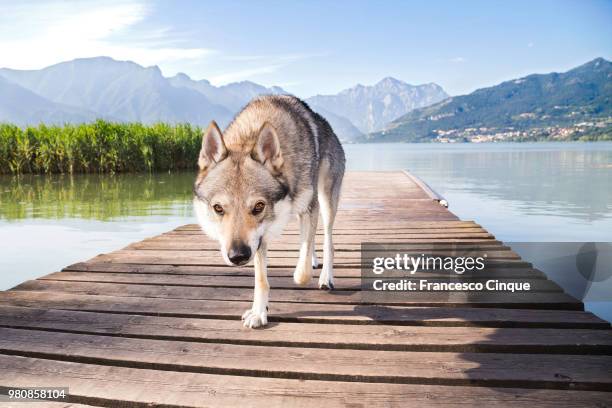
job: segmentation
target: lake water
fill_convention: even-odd
[[[451,210],[461,218],[474,220],[505,242],[612,242],[612,143],[547,143],[451,144],[374,144],[345,146],[349,170],[410,170],[448,200]],[[191,207],[192,172],[155,174],[47,176],[0,176],[0,289],[7,289],[23,281],[56,271],[69,264],[120,248],[134,241],[163,232],[182,224],[194,222]],[[562,272],[547,259],[540,259],[518,243],[517,249],[574,295],[584,297],[587,309],[612,321],[612,279],[604,277],[580,290],[566,276],[572,272]]]

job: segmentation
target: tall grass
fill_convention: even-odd
[[[150,125],[135,123],[115,123],[100,120],[87,124],[55,126],[40,125],[36,127],[21,128],[14,125],[0,123],[0,174],[45,173],[113,173],[139,171],[174,170],[195,167],[201,144],[201,128],[187,124],[172,125],[161,123]]]

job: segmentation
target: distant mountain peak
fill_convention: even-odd
[[[608,64],[612,63],[608,60],[602,57],[598,57],[590,61],[583,65],[592,65],[597,66],[600,64]]]
[[[275,94],[286,93],[283,89],[276,87],[269,88],[251,81],[243,81],[231,83],[217,87],[213,85],[208,81],[204,79],[197,81],[193,80],[185,74],[181,75],[178,74],[168,79],[170,83],[174,86],[189,88],[198,91],[210,100],[227,108],[232,112],[236,112],[249,102],[253,97],[264,94]]]
[[[180,72],[176,74],[171,78],[174,78],[182,80],[192,80],[187,74]]]
[[[315,109],[323,110],[348,119],[362,132],[367,133],[384,128],[388,123],[414,109],[433,104],[447,98],[448,94],[439,86],[434,84],[413,85],[389,76],[382,79],[373,85],[365,86],[360,84],[342,91],[335,95],[316,95],[306,100]]]
[[[275,93],[281,94],[283,93],[287,93],[282,87],[276,86],[272,86],[268,89],[270,89]]]
[[[408,85],[405,82],[390,76],[387,76],[382,79],[373,86],[388,85]]]
[[[608,69],[612,66],[612,62],[602,57],[598,57],[588,62],[573,69],[572,71],[576,70],[604,70]]]
[[[66,64],[79,65],[90,65],[99,64],[119,66],[120,65],[137,67],[144,68],[144,67],[132,61],[128,60],[117,60],[111,57],[107,56],[98,56],[96,57],[89,57],[77,58],[52,65],[44,69],[47,69],[55,66],[68,65]]]
[[[134,63],[131,61],[127,61],[117,60],[109,56],[96,56],[94,57],[86,57],[76,58],[72,60],[61,62],[59,64],[72,62],[85,63],[105,62],[116,63],[120,62],[123,63]],[[56,65],[58,64],[53,64]]]
[[[241,80],[243,81],[239,81],[232,83],[235,84],[247,85],[254,86],[263,86],[249,80]]]
[[[212,86],[210,82],[211,81],[209,81],[205,79],[195,80],[185,73],[180,72],[171,77],[167,79],[174,83],[174,85],[183,85],[191,82],[200,84],[206,86]]]

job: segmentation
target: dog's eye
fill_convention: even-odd
[[[264,209],[265,207],[265,203],[260,201],[261,202],[257,202],[253,208],[252,213],[253,215],[257,215],[261,213]]]
[[[222,206],[218,204],[215,204],[213,207],[214,211],[219,215],[223,215],[224,214],[224,210]]]

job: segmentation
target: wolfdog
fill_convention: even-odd
[[[279,236],[292,216],[297,216],[300,227],[300,242],[299,257],[293,276],[295,284],[304,285],[311,281],[313,267],[318,266],[314,245],[319,209],[322,215],[324,231],[323,264],[318,283],[320,289],[329,290],[334,289],[333,274],[334,251],[332,233],[345,166],[345,157],[341,144],[327,121],[298,98],[286,95],[260,96],[253,100],[237,115],[223,133],[213,120],[203,134],[202,146],[198,161],[199,171],[194,184],[194,209],[203,232],[220,243],[222,257],[227,264],[234,266],[245,265],[253,259],[255,274],[253,306],[242,315],[244,326],[254,328],[267,324],[269,289],[267,277],[267,250],[269,242]]]

